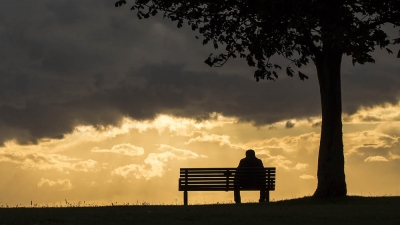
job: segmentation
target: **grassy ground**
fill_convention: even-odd
[[[306,197],[304,198],[268,203],[257,204],[253,203],[237,205],[232,204],[214,205],[172,206],[125,206],[91,207],[51,208],[0,208],[0,225],[22,224],[33,225],[64,224],[68,225],[91,224],[99,225],[104,224],[155,224],[159,225],[174,224],[181,225],[194,224],[215,224],[219,225],[248,224],[254,225],[259,224],[284,224],[307,225],[316,224],[320,225],[339,224],[356,224],[361,225],[372,224],[376,225],[385,224],[400,224],[400,197],[349,197],[337,199],[324,200]]]

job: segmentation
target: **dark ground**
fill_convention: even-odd
[[[64,224],[69,225],[92,224],[158,224],[216,224],[220,225],[245,224],[289,224],[304,225],[316,224],[320,225],[339,224],[375,225],[400,224],[400,197],[353,197],[334,199],[317,199],[309,197],[261,204],[256,203],[236,205],[232,204],[210,205],[172,206],[123,206],[89,207],[51,208],[0,208],[0,225],[22,224],[33,225]]]

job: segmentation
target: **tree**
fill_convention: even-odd
[[[342,55],[351,56],[353,64],[373,63],[374,59],[370,54],[376,47],[385,48],[389,54],[393,52],[386,46],[400,43],[400,38],[391,40],[383,28],[385,25],[400,26],[400,0],[387,0],[383,1],[375,0],[136,0],[131,9],[136,11],[139,19],[148,18],[162,12],[165,17],[177,22],[177,28],[182,27],[185,21],[194,30],[203,36],[203,44],[212,43],[215,49],[224,46],[223,53],[215,56],[211,54],[204,62],[211,66],[223,66],[228,59],[240,57],[246,60],[249,66],[256,67],[254,76],[257,81],[261,79],[273,80],[278,78],[277,70],[282,69],[280,65],[274,64],[269,60],[275,55],[283,56],[291,63],[285,68],[287,75],[294,76],[294,71],[292,67],[300,68],[312,61],[316,66],[320,89],[322,113],[322,123],[318,162],[318,184],[314,197],[328,197],[345,196],[347,191],[344,168],[344,156],[342,130],[341,73]],[[116,7],[126,4],[126,0],[120,0],[115,3]],[[299,71],[297,72],[301,80],[308,79],[306,75]]]

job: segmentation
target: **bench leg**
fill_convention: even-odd
[[[188,195],[187,191],[184,191],[184,205],[187,206],[188,204]]]

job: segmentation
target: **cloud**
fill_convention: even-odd
[[[174,159],[175,158],[179,160],[183,160],[199,158],[207,158],[207,156],[205,155],[200,155],[192,151],[183,149],[179,149],[165,144],[161,144],[160,146],[159,144],[159,150],[162,151],[168,151],[166,152],[172,151],[174,155]]]
[[[91,159],[85,160],[70,157],[58,154],[33,153],[15,152],[8,152],[0,150],[0,162],[8,162],[13,163],[19,165],[23,169],[51,170],[67,173],[71,171],[91,172],[95,172],[100,170],[97,161]]]
[[[309,165],[305,163],[298,163],[292,168],[295,170],[302,170],[309,167]]]
[[[170,115],[158,115],[154,120],[138,121],[134,121],[130,120],[131,128],[134,128],[142,132],[152,129],[156,129],[160,134],[167,131],[172,132],[177,135],[186,136],[191,136],[195,130],[207,129],[211,129],[216,127],[220,127],[229,124],[233,124],[237,122],[237,119],[232,117],[226,117],[218,113],[213,112],[205,116],[208,120],[197,120],[189,118],[177,117]]]
[[[230,136],[226,135],[209,134],[205,132],[195,132],[193,136],[196,136],[189,139],[189,140],[184,143],[187,144],[191,144],[197,142],[215,142],[219,143],[220,146],[224,146],[225,145],[230,147],[234,149],[246,149],[246,146],[233,144],[230,140]]]
[[[137,164],[131,164],[116,168],[112,172],[113,175],[118,175],[127,178],[131,175],[137,179],[144,179],[148,180],[154,177],[161,177],[165,172],[165,168],[168,162],[172,160],[185,160],[189,159],[204,158],[208,156],[198,154],[189,150],[180,149],[167,145],[159,145],[159,150],[165,151],[161,153],[150,153],[144,161],[144,164],[139,165]]]
[[[70,180],[68,179],[59,179],[55,180],[55,181],[43,178],[41,178],[38,183],[37,186],[41,188],[54,188],[60,190],[69,190],[73,188],[73,186]]]
[[[91,152],[102,153],[112,153],[130,156],[139,156],[144,154],[144,150],[142,147],[138,147],[128,143],[124,143],[122,144],[115,145],[110,149],[99,149],[98,147],[94,147],[91,151]]]
[[[380,133],[389,135],[393,137],[400,137],[400,122],[383,122],[385,123],[380,123],[376,128],[375,130]]]
[[[302,175],[298,177],[301,179],[303,179],[307,180],[311,179],[315,179],[315,177],[311,175],[305,174]]]
[[[400,159],[400,155],[395,154],[391,152],[389,152],[389,158],[393,160]]]
[[[199,135],[193,138],[191,138],[184,144],[190,144],[194,142],[219,142],[221,146],[222,145],[230,145],[230,140],[229,142],[230,137],[227,135],[223,135],[209,134],[202,132],[197,132]]]
[[[79,126],[75,127],[72,133],[66,135],[61,139],[54,140],[43,139],[39,146],[45,146],[53,149],[58,152],[74,148],[80,144],[88,142],[100,142],[112,139],[120,135],[127,134],[131,132],[137,132],[142,133],[155,130],[161,135],[166,132],[168,132],[174,135],[185,136],[192,136],[197,130],[207,130],[222,126],[236,123],[236,119],[222,116],[221,114],[214,113],[209,115],[210,119],[201,121],[188,118],[180,118],[169,115],[159,115],[153,120],[146,120],[140,121],[125,117],[121,120],[119,124],[114,126],[97,126],[95,127],[91,125]],[[8,148],[24,148],[13,141],[10,141],[5,144]],[[96,147],[92,150],[96,151],[101,149]],[[117,148],[116,146],[112,152],[116,152]],[[141,152],[140,148],[138,151]]]
[[[399,108],[400,110],[400,105],[398,102],[393,104],[385,103],[368,107],[360,107],[358,111],[350,115],[344,113],[343,119],[345,123],[356,123],[361,124],[359,123],[369,124],[373,123],[376,124],[380,122],[393,123],[400,120],[400,115]]]
[[[285,127],[289,129],[294,127],[295,125],[296,124],[291,121],[287,121]]]
[[[362,155],[367,154],[371,156],[378,154],[386,154],[390,151],[395,150],[397,145],[399,141],[399,138],[388,135],[377,131],[379,128],[378,126],[377,129],[350,133],[343,136],[346,153],[344,154],[357,154]]]
[[[320,127],[322,125],[322,121],[319,121],[314,123],[313,122],[312,127]]]
[[[113,174],[119,175],[124,177],[128,177],[128,175],[132,175],[138,179],[144,178],[144,179],[148,180],[156,176],[161,177],[164,173],[164,168],[166,165],[165,163],[172,159],[177,158],[175,154],[171,152],[164,152],[162,153],[150,153],[144,161],[144,165],[140,165],[132,164],[128,165],[117,168],[113,171]]]
[[[271,165],[282,168],[287,171],[294,170],[303,170],[309,167],[309,165],[305,163],[298,163],[294,166],[290,166],[294,163],[286,157],[281,155],[276,155],[274,156],[270,155],[262,159],[266,162],[265,164]]]
[[[165,162],[176,157],[176,155],[171,152],[165,152],[163,153],[150,153],[147,157],[142,165],[130,164],[125,166],[119,167],[113,170],[112,174],[122,176],[126,178],[131,175],[138,179],[144,178],[144,179],[148,180],[156,176],[161,177],[164,173]]]
[[[382,156],[371,156],[367,158],[363,161],[366,162],[388,162],[389,160]]]
[[[94,160],[90,159],[86,160],[82,160],[78,162],[74,163],[71,164],[71,169],[77,171],[86,172],[90,172],[99,171],[98,164],[98,162]]]
[[[287,136],[280,138],[275,138],[275,137],[267,139],[262,140],[252,141],[245,144],[248,146],[252,146],[253,149],[258,150],[267,150],[276,152],[280,151],[287,152],[298,152],[303,151],[310,152],[314,152],[318,151],[320,138],[319,140],[320,135],[313,132],[307,133],[296,136]]]

